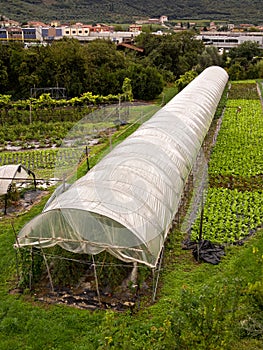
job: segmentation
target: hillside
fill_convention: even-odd
[[[104,22],[123,23],[132,22],[138,19],[153,17],[158,17],[162,15],[168,16],[169,20],[184,19],[198,19],[225,20],[236,23],[250,23],[257,24],[262,22],[262,14],[261,10],[262,0],[233,0],[230,2],[226,0],[222,0],[218,2],[210,0],[186,0],[182,2],[171,0],[164,1],[150,0],[141,1],[137,0],[130,1],[120,0],[113,1],[109,0],[98,0],[94,1],[88,0],[65,0],[61,1],[57,0],[0,0],[0,14],[12,19],[19,21],[40,20],[48,22],[55,19],[63,21],[82,21],[86,23],[95,22]]]

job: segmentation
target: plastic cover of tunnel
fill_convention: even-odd
[[[10,189],[10,187],[15,180],[25,180],[29,175],[33,175],[34,174],[22,165],[21,164],[15,165],[17,164],[9,164],[7,165],[0,166],[0,196],[7,194]]]
[[[26,224],[18,234],[16,247],[32,246],[45,248],[58,245],[67,250],[76,253],[97,254],[105,250],[124,262],[138,262],[153,268],[156,266],[174,217],[178,210],[186,181],[207,133],[228,79],[227,71],[217,66],[211,66],[205,70],[131,135],[118,145],[86,174],[72,184],[65,187],[61,186],[55,191],[41,213]]]

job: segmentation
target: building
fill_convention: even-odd
[[[62,38],[62,28],[60,27],[52,27],[46,26],[48,27],[41,28],[42,36],[42,40],[46,42],[50,42],[54,40],[57,40],[58,38]]]
[[[62,26],[61,28],[61,32],[63,37],[80,37],[78,36],[84,37],[88,37],[90,33],[90,30],[92,26],[79,24],[74,24],[76,25],[66,26]]]
[[[55,40],[59,40],[66,37],[70,38],[74,38],[84,43],[92,40],[99,39],[111,40],[117,44],[124,42],[129,43],[133,43],[134,37],[140,34],[140,31],[129,31],[125,32],[121,31],[115,32],[113,27],[101,24],[95,26],[89,25],[84,25],[81,23],[77,23],[73,25],[63,25],[59,27],[51,26],[25,27],[18,27],[20,26],[12,27],[0,28],[0,41],[19,41],[24,42],[26,46],[30,46],[30,43],[37,42],[44,44],[49,43]]]
[[[196,38],[203,41],[205,45],[212,45],[218,47],[218,48],[229,49],[236,47],[243,43],[247,41],[251,41],[255,42],[259,44],[259,47],[263,49],[263,32],[208,32],[204,31],[199,33],[201,34],[196,36]]]
[[[29,41],[42,41],[42,33],[41,28],[37,27],[35,28],[31,28],[27,27],[25,28],[17,27],[9,27],[5,28],[0,28],[0,40],[5,41],[20,41],[24,42]]]
[[[133,24],[129,26],[129,31],[132,32],[141,32],[142,30],[142,25],[140,24]]]
[[[24,41],[42,41],[42,32],[40,27],[36,27],[34,28],[22,28],[23,40]]]
[[[3,19],[5,20],[0,21],[0,27],[14,27],[19,26],[19,22],[12,20],[10,20],[6,18]]]
[[[7,39],[7,33],[6,28],[0,28],[0,41],[6,41]]]

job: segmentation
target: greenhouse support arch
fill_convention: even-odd
[[[205,70],[182,91],[123,142],[117,146],[84,176],[63,191],[61,188],[54,193],[42,212],[23,227],[17,238],[17,247],[32,246],[44,248],[58,245],[67,250],[77,253],[97,254],[105,250],[126,262],[139,262],[155,269],[174,217],[178,210],[185,184],[210,125],[228,79],[227,73],[221,67],[213,66]]]

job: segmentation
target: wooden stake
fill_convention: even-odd
[[[47,271],[51,287],[52,293],[54,293],[54,288],[52,279],[50,271],[46,257],[42,248],[40,244],[39,242],[39,244],[40,248],[43,256]]]
[[[96,283],[96,287],[98,298],[99,303],[101,306],[101,301],[99,289],[97,274],[96,269],[95,260],[93,255],[92,253],[92,258],[94,270],[95,281]]]

